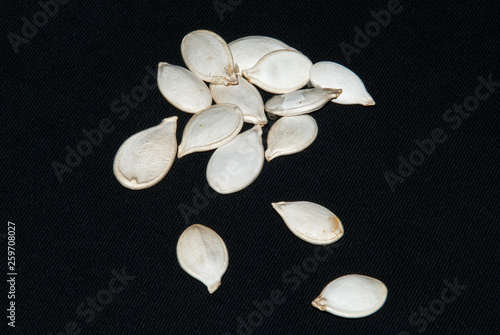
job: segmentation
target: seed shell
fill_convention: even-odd
[[[231,104],[218,104],[208,108],[193,115],[187,124],[183,132],[183,137],[178,149],[178,159],[190,153],[212,150],[217,148],[231,141],[240,131],[243,125],[243,114],[238,106]]]
[[[239,107],[243,113],[245,122],[256,124],[266,124],[267,120],[264,111],[264,105],[262,97],[258,90],[244,78],[238,75],[238,85],[222,86],[224,85],[210,85],[210,90],[214,100],[217,104],[226,103],[234,104]]]
[[[353,72],[347,68],[337,63],[324,61],[315,64],[311,67],[310,74],[310,82],[314,87],[325,88],[333,88],[342,89],[342,94],[337,98],[332,100],[332,102],[340,104],[360,104],[366,106],[370,106],[375,105],[375,102],[367,91],[361,79]]]
[[[270,52],[283,49],[294,49],[290,47],[283,42],[274,38],[263,36],[248,36],[236,40],[228,44],[229,47],[233,56],[234,63],[237,70],[237,74],[241,74],[241,71],[249,69],[256,65],[261,58]]]
[[[356,274],[352,274],[337,278],[328,284],[317,298],[312,303],[313,306],[319,309],[341,317],[350,318],[360,318],[368,316],[376,312],[382,307],[386,300],[388,292],[387,288],[384,283],[377,279],[362,275]]]
[[[289,93],[301,88],[307,84],[309,80],[309,74],[312,63],[305,55],[295,50],[284,49],[275,51],[265,55],[253,68],[242,71],[243,76],[251,83],[270,93],[277,94]]]
[[[120,147],[115,156],[113,167],[114,174],[117,180],[125,187],[134,190],[138,190],[148,188],[156,184],[163,179],[170,169],[174,161],[177,150],[176,133],[177,115],[164,120],[158,125],[140,132],[128,138]]]
[[[202,80],[213,84],[222,85],[237,85],[237,80],[234,69],[232,54],[226,42],[218,35],[211,31],[205,30],[196,30],[186,35],[181,44],[181,50],[182,56],[187,67]]]
[[[181,235],[177,244],[177,257],[180,265],[184,271],[207,286],[209,293],[215,292],[221,284],[221,278],[227,269],[229,260],[227,248],[221,237],[211,229],[205,226],[198,224],[194,224],[187,228]]]
[[[254,127],[240,134],[230,142],[218,148],[212,155],[207,166],[206,176],[209,184],[217,193],[226,194],[233,193],[242,190],[252,183],[258,176],[262,169],[264,161],[264,150],[262,142],[262,130],[260,125],[255,125]]]
[[[304,201],[296,201],[294,202],[286,202],[272,203],[273,208],[278,212],[287,226],[295,235],[303,240],[312,244],[321,245],[331,244],[341,238],[344,234],[344,230],[341,222],[337,216],[324,207],[315,203]]]
[[[266,102],[265,107],[265,111],[279,116],[294,116],[312,112],[321,108],[332,99],[336,99],[343,91],[340,89],[334,89],[311,88],[307,89],[303,89],[281,95],[275,96]]]
[[[300,115],[298,116],[283,117],[276,121],[271,128],[267,137],[267,148],[265,152],[265,156],[268,162],[279,156],[295,154],[302,151],[312,144],[316,138],[318,131],[317,123],[310,115]]]
[[[162,62],[158,66],[158,88],[167,101],[179,110],[189,113],[196,113],[209,107],[212,103],[212,98],[209,89],[205,83],[190,71],[182,67]]]

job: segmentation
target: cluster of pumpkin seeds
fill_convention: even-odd
[[[182,57],[187,68],[162,62],[158,67],[158,86],[161,93],[171,105],[183,112],[194,114],[185,127],[179,147],[176,140],[177,116],[164,119],[159,125],[142,131],[128,138],[119,148],[114,161],[114,175],[123,186],[135,190],[149,188],[162,180],[171,168],[175,159],[196,152],[215,150],[207,164],[206,177],[209,184],[218,193],[227,194],[239,191],[251,184],[260,174],[265,160],[270,161],[276,157],[300,152],[312,144],[317,136],[318,128],[314,119],[308,114],[321,108],[330,101],[340,104],[359,104],[367,106],[375,104],[360,78],[346,67],[333,62],[325,61],[314,64],[301,52],[274,38],[262,36],[251,36],[238,39],[228,44],[218,34],[205,30],[197,30],[186,35],[181,44]],[[196,224],[187,228],[180,237],[177,246],[178,262],[186,272],[206,285],[211,294],[218,288],[228,265],[228,252],[224,242],[216,232],[202,225]],[[388,290],[380,280],[360,275],[347,275],[332,281],[312,303],[315,307],[339,316],[351,318],[364,317],[377,311],[385,302]],[[343,236],[344,229],[339,219],[326,208],[310,201],[272,203],[272,205],[293,233],[306,242],[321,245],[333,243]],[[268,133],[266,151],[262,142],[262,128],[268,123],[266,112],[280,118],[273,125]],[[265,103],[256,87],[276,95]],[[244,122],[254,124],[253,128],[241,133]]]

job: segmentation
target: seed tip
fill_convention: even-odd
[[[326,308],[324,304],[324,299],[320,296],[313,300],[311,304],[316,308],[317,308],[322,311],[324,311]]]
[[[186,154],[183,149],[182,142],[178,147],[177,154],[177,158],[179,159],[184,156],[186,155]]]
[[[213,294],[219,287],[221,283],[221,281],[218,281],[218,282],[208,285],[207,284],[207,288],[210,294]]]

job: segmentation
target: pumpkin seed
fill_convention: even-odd
[[[114,174],[116,178],[123,186],[133,190],[138,190],[148,188],[156,184],[163,179],[170,169],[174,161],[177,149],[176,134],[177,115],[164,120],[157,126],[144,130],[128,138],[120,147],[115,156],[113,167]]]
[[[182,67],[162,62],[158,67],[158,86],[161,93],[170,104],[182,111],[189,113],[195,113],[207,108],[212,104],[212,98],[209,89],[205,83],[190,71]]]
[[[344,230],[340,220],[330,211],[324,207],[315,203],[304,201],[298,201],[294,202],[286,202],[272,203],[273,208],[278,212],[288,227],[296,236],[309,243],[319,245],[325,245],[335,242],[343,236]]]
[[[271,93],[278,94],[288,93],[301,88],[307,84],[309,80],[309,74],[312,64],[310,60],[301,53],[295,50],[284,49],[271,52],[262,57],[254,67],[242,71],[243,76],[248,79],[250,83],[254,84],[264,90]]]
[[[310,82],[314,87],[325,88],[333,88],[342,89],[342,94],[337,98],[332,100],[332,102],[340,104],[360,104],[366,106],[375,105],[375,102],[367,91],[361,79],[353,72],[347,68],[337,63],[324,61],[315,64],[311,67],[310,74]]]
[[[217,148],[231,141],[240,131],[243,125],[243,114],[238,106],[231,104],[218,104],[197,113],[190,118],[183,132],[183,137],[178,149],[178,159],[190,153],[212,150]]]
[[[232,54],[235,66],[237,70],[237,74],[241,74],[241,71],[249,69],[256,65],[257,62],[265,55],[273,51],[284,49],[294,49],[290,47],[283,42],[273,38],[265,36],[248,36],[236,40],[228,44]]]
[[[208,183],[217,192],[223,194],[233,193],[242,190],[252,183],[258,176],[262,170],[264,159],[264,150],[262,142],[262,130],[260,125],[255,125],[254,127],[238,135],[231,141],[215,150],[208,163],[206,174]]]
[[[220,285],[222,276],[227,269],[229,260],[227,248],[221,237],[211,229],[205,226],[198,224],[194,224],[187,228],[180,236],[177,245],[177,257],[180,265],[184,271],[207,286],[209,293],[215,292]]]
[[[189,69],[202,80],[213,84],[222,85],[236,85],[238,82],[235,75],[232,54],[226,42],[218,35],[211,31],[205,30],[196,30],[186,35],[181,44],[181,50],[182,56],[187,67]]]
[[[316,138],[318,131],[317,123],[310,115],[300,115],[298,116],[283,117],[273,124],[267,137],[267,148],[265,152],[265,156],[268,162],[279,156],[294,154],[302,151],[312,144]]]
[[[227,86],[219,85],[210,85],[210,90],[213,98],[216,103],[228,103],[233,104],[239,107],[243,113],[245,122],[256,124],[266,124],[267,120],[264,111],[264,105],[262,97],[258,90],[244,78],[240,76],[237,76],[239,84]]]
[[[377,279],[362,275],[352,274],[337,278],[328,284],[317,298],[312,303],[313,306],[319,309],[341,317],[350,318],[360,318],[368,316],[374,313],[380,309],[386,301],[388,290],[384,283]]]
[[[333,89],[312,88],[308,89],[304,89],[280,95],[275,96],[266,102],[265,107],[266,112],[281,116],[294,116],[312,112],[318,110],[331,100],[337,98],[342,93],[342,89]]]

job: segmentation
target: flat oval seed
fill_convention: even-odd
[[[275,122],[271,128],[267,137],[267,149],[265,152],[265,156],[268,162],[279,156],[294,154],[302,151],[313,143],[316,138],[318,131],[317,123],[310,115],[300,115],[298,116],[284,117]]]
[[[211,229],[205,226],[198,224],[194,224],[186,229],[181,235],[177,244],[177,257],[180,265],[184,271],[207,286],[209,293],[216,291],[220,285],[222,277],[228,266],[228,253],[226,245],[220,236]]]
[[[258,176],[262,170],[264,159],[264,149],[262,143],[262,130],[260,125],[256,125],[251,129],[240,134],[230,142],[216,150],[211,157],[208,163],[206,174],[209,185],[217,192],[223,194],[233,193],[242,190],[252,183]]]
[[[241,71],[249,69],[256,65],[261,58],[270,52],[283,49],[293,49],[281,41],[267,36],[248,36],[236,40],[228,44],[232,54],[234,63],[237,70],[237,74],[241,74]]]
[[[181,50],[182,56],[187,67],[196,75],[201,79],[212,84],[223,85],[237,85],[237,80],[234,71],[233,59],[229,48],[224,40],[218,35],[213,32],[205,30],[196,30],[186,35],[181,44]]]
[[[301,88],[307,84],[309,80],[309,72],[312,65],[311,61],[301,53],[294,50],[285,49],[271,52],[260,59],[258,63],[250,69],[242,71],[243,76],[248,79],[250,83],[254,84],[264,90],[271,93],[278,94],[288,93]]]
[[[339,64],[332,62],[323,61],[315,64],[311,67],[310,76],[311,83],[314,87],[325,88],[333,88],[342,89],[342,94],[337,98],[332,100],[332,102],[340,104],[360,104],[366,106],[375,105],[375,102],[367,91],[361,79],[353,72],[347,68]]]
[[[319,245],[325,245],[335,242],[343,236],[344,230],[340,220],[330,211],[324,207],[314,203],[305,201],[298,201],[294,202],[286,202],[272,203],[273,208],[279,213],[288,227],[296,236],[309,243]]]
[[[163,120],[158,126],[156,126],[142,131],[130,137],[121,145],[115,157],[113,167],[114,174],[116,178],[123,186],[133,190],[138,190],[148,188],[156,184],[163,179],[170,169],[174,161],[177,149],[176,132],[177,115]]]
[[[238,76],[239,84],[227,86],[219,85],[210,85],[210,90],[214,100],[217,103],[228,103],[233,104],[239,107],[243,113],[245,122],[256,124],[266,124],[267,120],[264,111],[264,105],[261,94],[259,92],[253,85],[247,82],[245,78]]]
[[[239,108],[232,104],[221,104],[215,105],[196,114],[191,118],[184,129],[181,143],[178,149],[178,159],[190,153],[212,150],[217,148],[229,142],[238,135],[243,125],[243,114]]]
[[[158,67],[158,86],[161,93],[167,100],[171,104],[179,110],[189,113],[195,113],[207,108],[212,104],[212,98],[209,89],[205,83],[190,71],[182,67],[162,62]]]
[[[379,280],[366,276],[355,274],[340,277],[331,282],[325,287],[320,295],[312,303],[313,306],[319,309],[341,317],[350,318],[359,318],[368,316],[376,312],[382,307],[386,300],[388,291],[386,286]]]
[[[342,89],[331,89],[313,88],[311,89],[304,89],[276,96],[267,101],[265,105],[265,111],[280,116],[294,116],[312,112],[318,110],[331,100],[337,98],[342,93]]]

